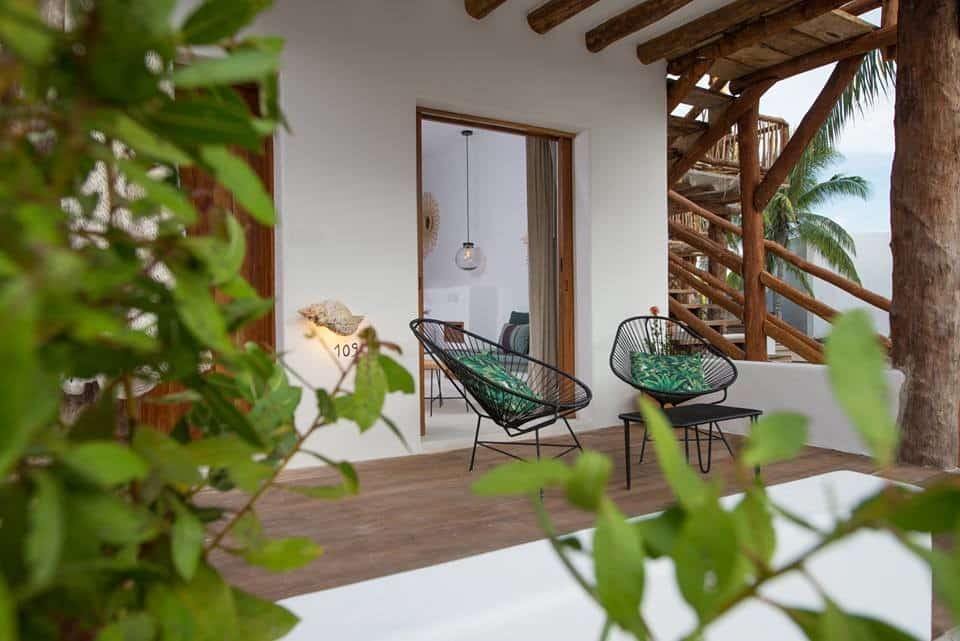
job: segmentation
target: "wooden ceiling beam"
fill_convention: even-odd
[[[761,97],[775,82],[771,81],[752,86],[747,90],[725,110],[719,114],[708,130],[701,135],[691,146],[684,155],[670,167],[668,177],[668,188],[670,188],[684,176],[721,138],[729,133],[734,125],[747,110],[756,105]]]
[[[465,11],[472,17],[479,20],[484,18],[500,6],[506,2],[506,0],[464,0]]]
[[[655,23],[693,1],[691,0],[648,0],[608,20],[586,33],[586,43],[588,50],[595,53],[601,51],[612,44]]]
[[[735,94],[743,92],[750,86],[760,82],[777,81],[847,58],[867,53],[876,49],[897,44],[897,30],[896,26],[878,29],[868,34],[836,43],[772,66],[749,74],[730,82],[730,92]]]
[[[549,0],[528,14],[527,18],[529,26],[537,33],[544,34],[581,12],[596,4],[600,0]]]
[[[710,68],[713,64],[713,60],[703,60],[698,62],[689,70],[676,81],[668,84],[667,93],[667,114],[672,113],[675,108],[680,104],[697,85],[699,81]]]
[[[843,92],[853,79],[861,65],[865,54],[841,60],[836,67],[816,99],[798,126],[788,143],[755,191],[753,204],[758,211],[763,211],[790,173],[833,109]]]
[[[763,16],[755,21],[717,40],[671,60],[668,64],[668,73],[679,75],[692,68],[696,62],[706,59],[714,59],[724,57],[743,49],[756,45],[769,38],[788,31],[794,27],[835,9],[844,4],[847,0],[806,0],[777,13]]]
[[[767,13],[778,10],[793,4],[797,0],[737,0],[656,38],[640,44],[637,49],[638,58],[646,65],[664,58],[669,59],[695,48],[705,41],[718,35],[736,26]]]
[[[882,7],[882,0],[853,0],[841,6],[841,10],[852,15],[858,16],[869,11]]]

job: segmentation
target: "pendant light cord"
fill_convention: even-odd
[[[466,202],[467,242],[470,243],[470,157],[469,148],[470,136],[465,134],[466,164]]]

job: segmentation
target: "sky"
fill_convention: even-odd
[[[817,213],[829,216],[840,223],[850,232],[888,232],[890,228],[889,219],[889,187],[894,148],[894,132],[893,127],[894,98],[892,94],[881,100],[848,126],[839,141],[838,148],[845,158],[829,172],[863,176],[872,186],[871,199],[866,202],[849,198],[830,203]],[[815,70],[778,83],[761,100],[761,112],[766,115],[777,116],[786,119],[794,130],[820,91],[832,71],[832,66]],[[875,24],[879,19],[879,11],[862,16]]]

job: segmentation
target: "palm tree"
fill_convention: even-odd
[[[816,144],[809,147],[789,175],[787,182],[774,196],[764,212],[765,237],[784,246],[803,244],[816,250],[828,265],[840,274],[860,284],[860,280],[853,259],[856,255],[856,246],[853,238],[839,223],[816,212],[823,205],[837,198],[856,198],[868,200],[871,188],[869,182],[863,177],[835,174],[822,181],[825,171],[843,159],[842,155],[828,144]],[[805,291],[812,294],[812,286],[808,274],[774,254],[767,254],[767,270],[781,278],[787,273],[794,275]],[[775,314],[780,317],[782,304],[781,297],[774,295]]]
[[[823,180],[825,172],[844,158],[821,136],[809,146],[788,176],[786,183],[780,188],[764,211],[764,237],[787,247],[801,244],[816,250],[828,265],[840,274],[858,283],[860,279],[853,260],[856,255],[855,240],[839,223],[817,212],[820,207],[837,198],[856,198],[868,200],[871,189],[869,182],[860,176],[851,176],[837,173]],[[812,285],[808,274],[780,257],[768,252],[766,270],[780,278],[787,274],[792,274],[807,293],[813,294]],[[782,310],[782,298],[774,293],[774,313],[780,317]],[[739,277],[731,272],[731,284],[740,288]]]

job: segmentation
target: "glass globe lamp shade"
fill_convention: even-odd
[[[481,253],[478,247],[472,242],[464,242],[462,246],[457,252],[455,260],[457,266],[464,271],[471,271],[475,270],[480,266],[481,258]]]

